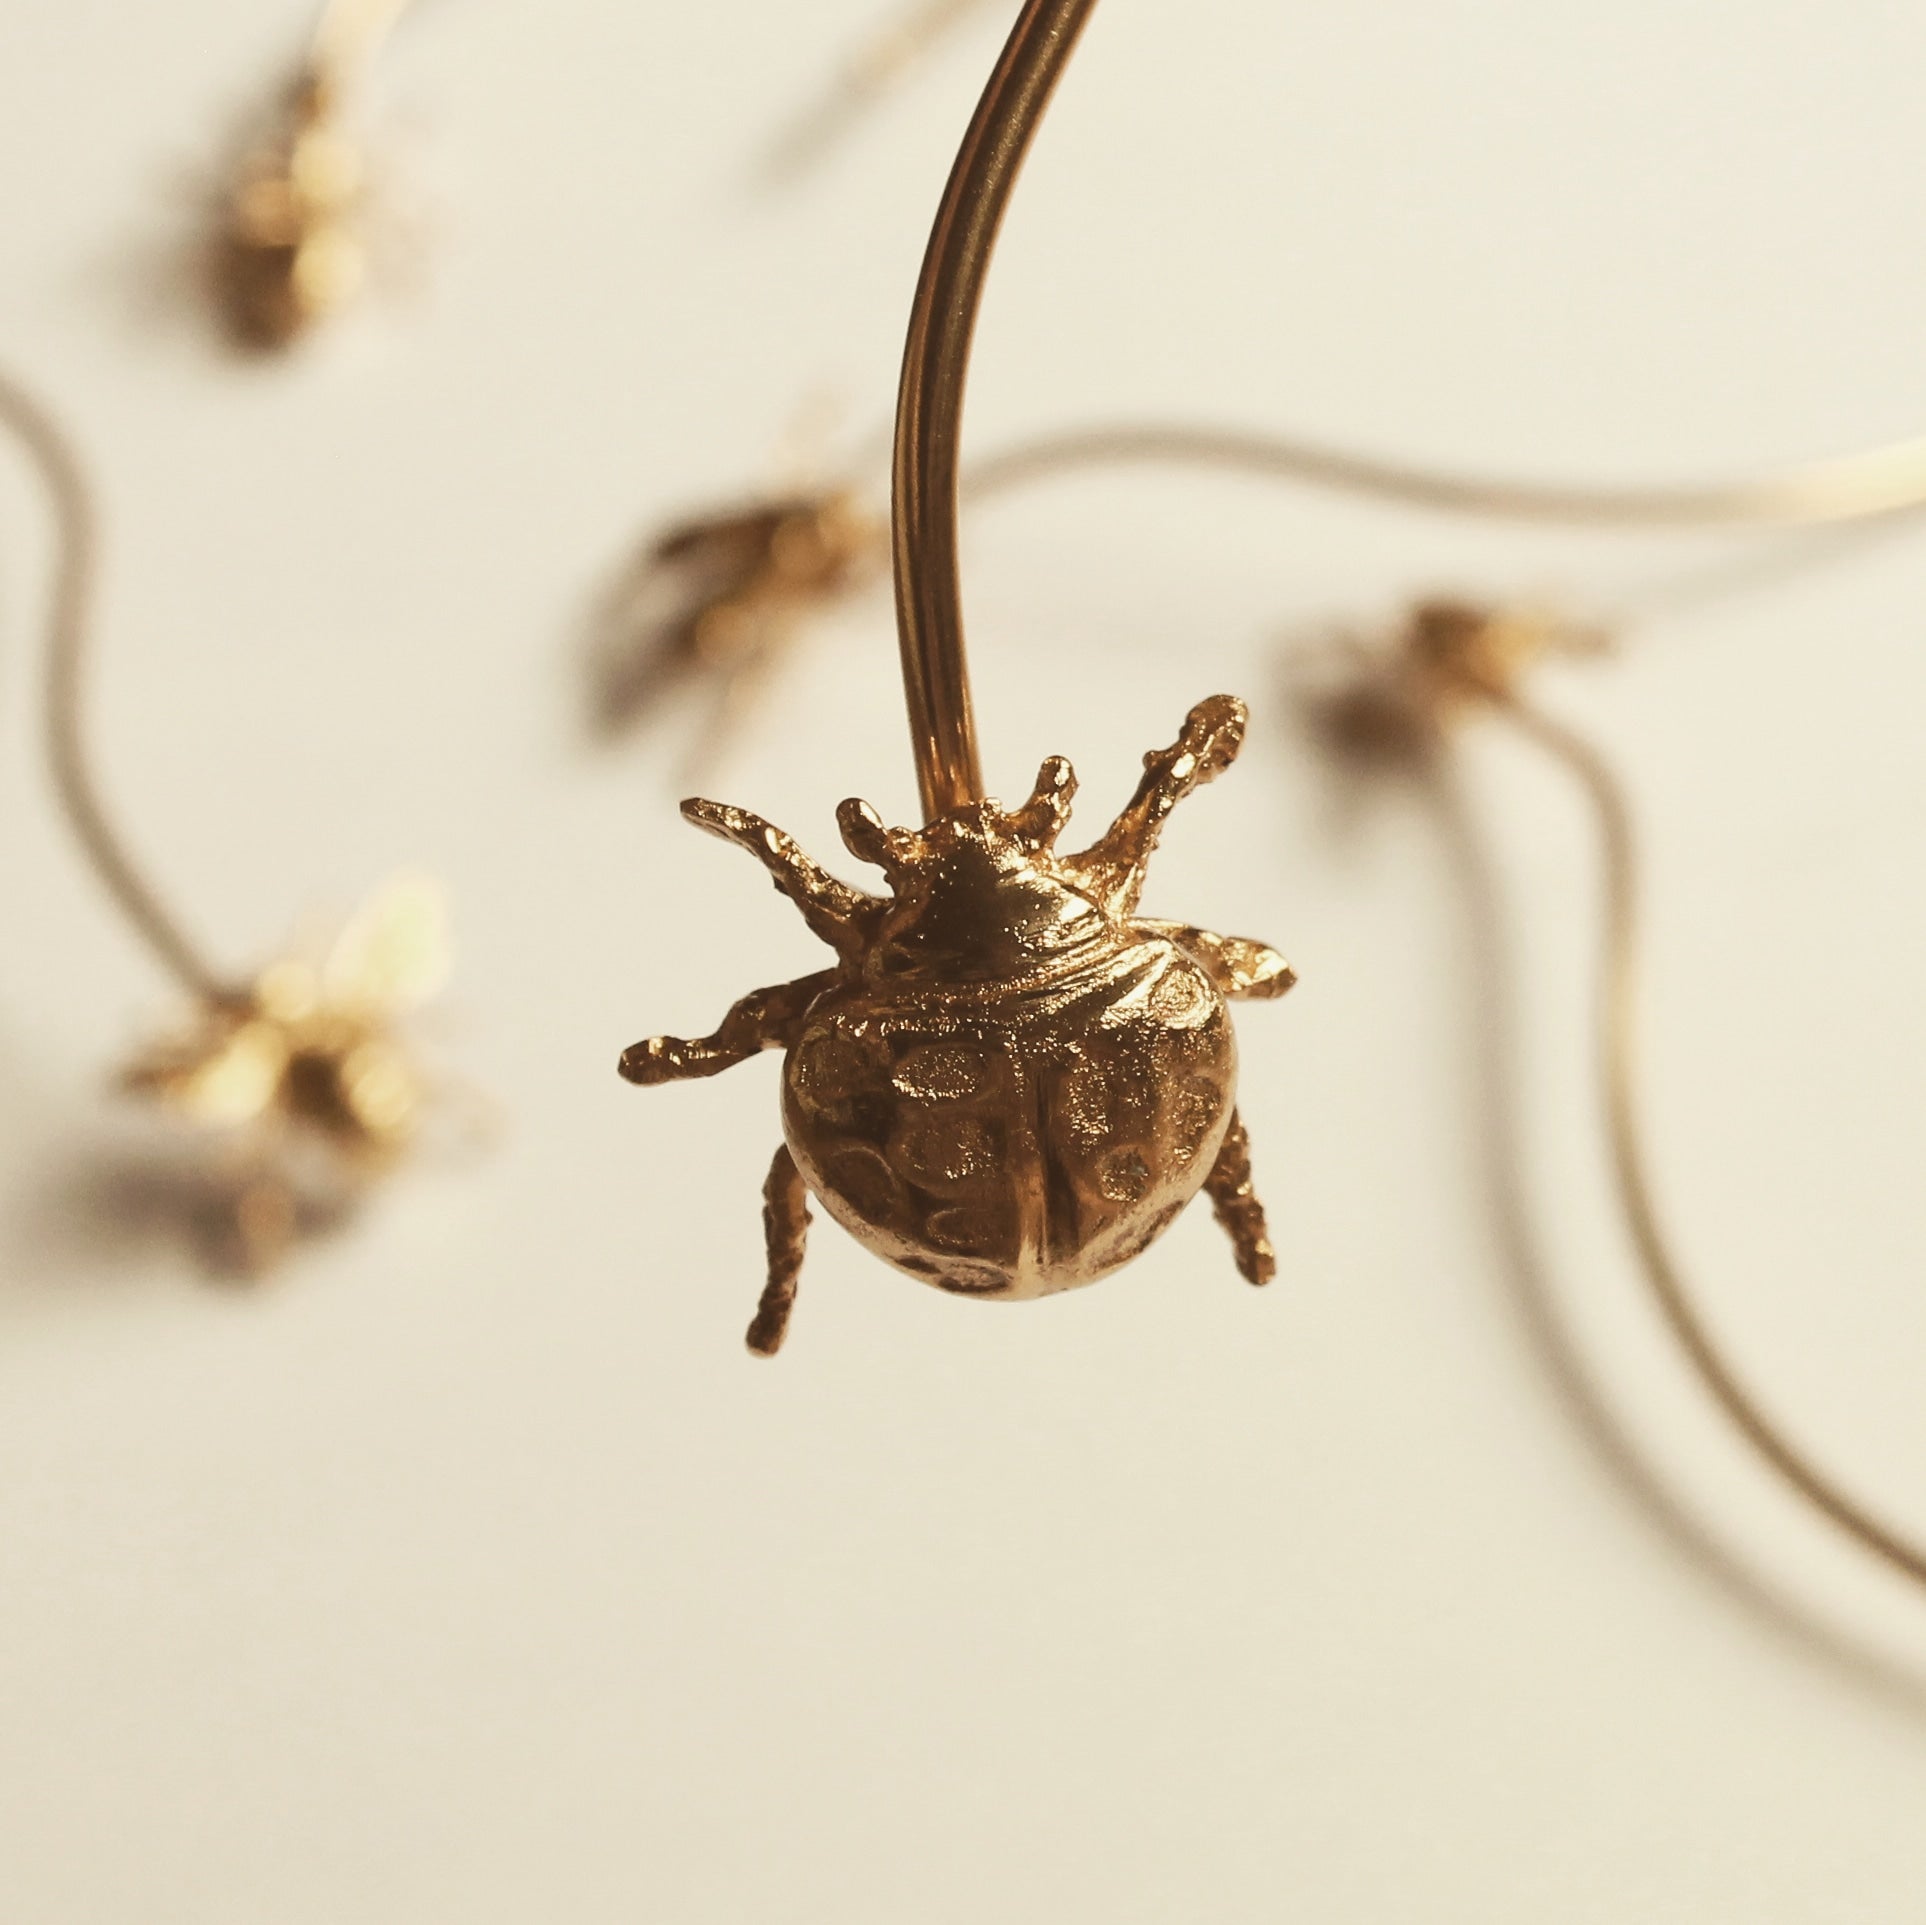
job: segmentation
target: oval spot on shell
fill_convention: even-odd
[[[1186,1158],[1196,1150],[1208,1134],[1224,1103],[1224,1092],[1216,1080],[1194,1075],[1172,1092],[1170,1103],[1170,1124]]]
[[[894,1071],[892,1081],[897,1091],[916,1099],[931,1101],[953,1100],[978,1093],[985,1081],[985,1063],[976,1053],[953,1045],[931,1044],[912,1049]]]
[[[1205,999],[1203,988],[1192,967],[1179,963],[1166,971],[1155,984],[1150,1000],[1153,1013],[1162,1020],[1177,1023],[1195,1016]]]
[[[792,1090],[811,1110],[826,1110],[842,1105],[872,1085],[873,1068],[855,1042],[832,1028],[808,1034],[790,1057],[788,1079]]]
[[[1086,1059],[1070,1070],[1063,1080],[1056,1111],[1064,1126],[1073,1137],[1086,1142],[1098,1140],[1110,1133],[1112,1126],[1110,1088],[1102,1063]]]
[[[995,1164],[996,1150],[994,1134],[986,1123],[970,1115],[938,1115],[920,1120],[906,1131],[896,1149],[896,1161],[907,1174],[921,1182],[948,1185],[962,1184],[989,1171]]]
[[[1151,1179],[1149,1168],[1142,1154],[1134,1149],[1122,1149],[1105,1158],[1098,1171],[1098,1185],[1103,1196],[1111,1202],[1127,1204],[1139,1201],[1149,1191]]]
[[[931,1212],[926,1221],[925,1228],[929,1241],[939,1248],[964,1251],[979,1248],[991,1239],[992,1226],[982,1212],[968,1205],[955,1205]]]
[[[938,1287],[951,1294],[985,1297],[1001,1294],[1007,1287],[1008,1280],[1001,1272],[988,1265],[952,1265],[932,1278]]]
[[[886,1216],[895,1206],[898,1187],[897,1178],[884,1157],[876,1150],[864,1144],[839,1148],[826,1159],[822,1170],[827,1186],[867,1219]]]

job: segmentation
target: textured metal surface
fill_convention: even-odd
[[[782,1114],[786,1142],[767,1189],[770,1281],[750,1342],[765,1354],[779,1344],[799,1264],[804,1220],[789,1169],[863,1245],[907,1273],[958,1295],[1031,1299],[1097,1280],[1140,1253],[1207,1184],[1247,1277],[1264,1282],[1273,1266],[1235,1104],[1236,1050],[1226,999],[1277,997],[1294,979],[1282,957],[1258,942],[1134,916],[1149,858],[1171,809],[1235,758],[1246,723],[1243,703],[1220,695],[1196,706],[1172,747],[1149,754],[1138,790],[1105,834],[1077,855],[1057,852],[1076,784],[1067,760],[1052,757],[1017,810],[974,801],[917,830],[887,828],[866,803],[845,802],[838,816],[850,852],[883,869],[891,894],[870,896],[823,872],[786,834],[747,812],[699,800],[684,804],[689,819],[753,852],[839,958],[837,967],[742,998],[708,1038],[649,1037],[623,1054],[622,1074],[643,1085],[715,1074],[765,1048],[785,1049]]]

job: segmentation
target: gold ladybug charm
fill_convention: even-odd
[[[688,820],[754,853],[839,959],[833,968],[743,997],[706,1039],[650,1038],[623,1052],[620,1073],[643,1085],[714,1074],[769,1048],[784,1049],[783,1136],[765,1188],[769,1278],[747,1342],[760,1355],[779,1349],[795,1294],[812,1192],[856,1240],[905,1272],[958,1295],[1009,1301],[1095,1282],[1145,1249],[1200,1190],[1207,1190],[1250,1282],[1268,1282],[1275,1265],[1235,1103],[1236,1052],[1227,1000],[1276,998],[1295,980],[1281,955],[1259,943],[1135,915],[1149,857],[1174,805],[1231,763],[1243,742],[1246,707],[1220,695],[1194,707],[1172,747],[1151,753],[1133,799],[1096,844],[1073,856],[1056,852],[1076,785],[1069,762],[1053,756],[1019,809],[972,801],[916,831],[888,828],[865,802],[846,801],[837,813],[846,847],[885,872],[891,894],[870,896],[825,873],[782,832],[751,813],[696,799],[682,805]]]

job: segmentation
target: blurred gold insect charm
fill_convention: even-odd
[[[365,165],[360,147],[343,129],[328,80],[305,70],[290,88],[277,126],[243,156],[234,180],[218,203],[211,268],[222,315],[237,346],[260,351],[284,348],[348,305],[362,288],[366,267],[364,225],[368,196]]]
[[[1508,701],[1520,676],[1547,656],[1598,656],[1611,645],[1605,629],[1533,603],[1494,603],[1431,595],[1411,603],[1384,638],[1341,637],[1298,690],[1313,725],[1333,749],[1352,759],[1375,762],[1419,760],[1437,747],[1447,726],[1477,707]]]
[[[270,962],[247,987],[202,1003],[190,1027],[143,1049],[122,1071],[123,1087],[227,1138],[232,1155],[232,1256],[249,1272],[269,1268],[301,1230],[342,1216],[372,1182],[391,1171],[418,1140],[434,1091],[401,1029],[404,1016],[441,989],[450,962],[440,890],[424,879],[400,878],[387,885],[351,919],[319,963],[293,954]]]
[[[375,59],[410,0],[328,0],[296,73],[276,103],[265,126],[245,146],[225,188],[215,198],[206,264],[216,305],[235,345],[254,352],[285,349],[354,302],[369,277],[371,244],[383,224],[365,146],[354,131],[352,109]]]
[[[592,694],[598,730],[614,735],[690,684],[708,684],[713,706],[690,759],[699,763],[760,694],[810,618],[871,582],[885,557],[886,524],[849,488],[832,487],[789,493],[683,522],[651,543],[613,593],[597,624]]]
[[[1295,979],[1284,959],[1263,944],[1135,915],[1148,861],[1171,809],[1233,761],[1247,726],[1243,703],[1218,695],[1193,708],[1173,746],[1147,755],[1138,791],[1098,842],[1075,856],[1056,852],[1077,784],[1068,761],[1053,756],[1019,809],[972,801],[917,830],[889,829],[865,802],[845,801],[837,816],[850,853],[883,869],[891,895],[867,895],[824,872],[786,835],[751,813],[695,799],[682,805],[689,821],[753,853],[839,959],[833,968],[742,998],[708,1038],[651,1037],[623,1053],[620,1073],[640,1085],[713,1075],[765,1049],[783,1049],[783,1137],[765,1186],[768,1281],[747,1343],[766,1356],[782,1343],[801,1265],[810,1190],[858,1241],[900,1269],[950,1293],[988,1299],[1023,1300],[1091,1283],[1140,1254],[1201,1189],[1209,1193],[1248,1281],[1268,1282],[1275,1264],[1235,1102],[1236,1050],[1226,999],[1278,997]]]

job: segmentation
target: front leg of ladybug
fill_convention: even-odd
[[[622,1078],[646,1086],[715,1075],[767,1049],[788,1048],[811,1004],[839,974],[831,969],[773,987],[753,991],[733,1004],[716,1031],[704,1038],[650,1037],[624,1049],[617,1065]]]
[[[705,1038],[650,1037],[628,1048],[621,1056],[618,1069],[625,1079],[644,1086],[717,1074],[765,1049],[790,1047],[811,1004],[839,974],[832,970],[752,993],[732,1006],[715,1033]],[[764,1220],[768,1267],[766,1285],[747,1335],[748,1347],[757,1355],[774,1356],[784,1339],[803,1258],[809,1214],[803,1180],[785,1144],[776,1154],[764,1189]]]

